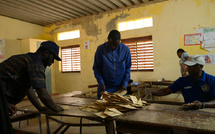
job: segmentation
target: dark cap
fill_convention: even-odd
[[[120,40],[121,40],[121,36],[119,31],[115,30],[113,30],[109,33],[108,38],[108,39],[112,39],[113,41]]]
[[[59,47],[55,42],[51,41],[44,41],[46,42],[42,42],[40,46],[41,47],[43,47],[50,51],[55,57],[56,60],[61,61],[61,58],[58,56],[59,52]]]

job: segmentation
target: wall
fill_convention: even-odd
[[[94,58],[94,54],[98,45],[104,43],[110,30],[117,29],[117,23],[121,21],[136,19],[149,16],[153,16],[153,22],[154,26],[150,28],[146,28],[121,32],[122,38],[140,37],[143,36],[152,35],[154,44],[154,72],[131,72],[131,78],[135,81],[140,81],[146,79],[159,79],[164,78],[170,80],[176,80],[180,75],[179,60],[176,54],[177,49],[180,47],[184,49],[192,55],[195,54],[207,54],[207,51],[200,49],[200,46],[183,46],[183,40],[184,34],[188,34],[195,33],[195,29],[207,27],[215,27],[215,0],[171,0],[151,5],[141,6],[119,10],[113,12],[109,12],[65,22],[45,27],[45,35],[48,37],[55,37],[56,42],[61,46],[81,44],[81,66],[82,70],[81,73],[61,73],[59,68],[60,64],[54,64],[56,80],[56,91],[63,93],[75,90],[87,90],[87,85],[96,83],[92,69]],[[64,41],[56,41],[56,36],[57,33],[76,29],[80,29],[82,38]],[[90,39],[90,51],[84,51],[82,43],[86,39]],[[211,74],[215,75],[215,71],[213,71],[214,65],[209,65],[205,67],[205,71]]]
[[[0,16],[0,38],[6,39],[5,40],[5,46],[6,58],[10,57],[12,55],[21,53],[21,39],[32,38],[44,38],[43,34],[44,30],[44,27],[37,25],[21,21],[15,19],[7,18],[9,17]]]

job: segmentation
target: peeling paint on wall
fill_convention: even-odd
[[[89,19],[85,20],[82,24],[82,28],[86,30],[86,34],[89,36],[92,36],[97,37],[98,34],[101,34],[101,29],[98,29],[98,25],[94,24],[96,23],[93,23],[97,21],[92,19]]]
[[[48,32],[48,34],[53,35],[54,35],[55,31],[59,29],[59,27],[57,27],[52,30]]]
[[[106,25],[106,32],[108,32],[114,29],[117,29],[117,27],[116,23],[118,18],[122,19],[127,17],[131,15],[129,14],[125,14],[124,13],[120,14],[118,17],[118,15],[109,21]]]
[[[103,18],[103,14],[101,13],[97,15],[95,15],[95,19],[102,19]]]

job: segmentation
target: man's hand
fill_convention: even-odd
[[[172,93],[172,90],[169,88],[150,88],[142,98],[145,99],[151,99],[153,95],[154,96],[164,96]]]
[[[17,109],[15,105],[10,103],[8,103],[8,107],[9,115],[12,116],[17,112]]]
[[[102,94],[105,90],[106,89],[105,85],[101,85],[100,90],[100,94]]]
[[[57,107],[56,112],[64,111],[64,110],[61,106],[57,105],[56,107],[56,109]]]
[[[38,108],[39,112],[47,111],[48,109],[48,108],[44,106],[43,108],[42,106],[39,110]]]
[[[141,97],[143,100],[147,101],[152,100],[152,92],[151,91],[147,91],[146,94]]]
[[[157,93],[159,89],[156,88],[152,89],[154,88],[151,89],[146,91],[145,95],[142,96],[142,99],[148,101],[154,100],[152,99],[153,97],[153,95]]]
[[[194,101],[194,102],[182,105],[182,108],[185,110],[197,110],[201,108],[202,106],[202,102],[198,101]]]

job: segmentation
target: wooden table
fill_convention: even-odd
[[[52,97],[55,103],[69,106],[69,109],[64,111],[58,112],[58,113],[51,111],[47,111],[40,113],[46,115],[47,131],[48,134],[50,134],[50,130],[49,121],[50,119],[61,124],[59,128],[58,127],[54,133],[58,133],[65,125],[67,127],[60,133],[64,133],[70,126],[80,126],[80,134],[82,129],[82,126],[108,126],[108,134],[115,134],[115,132],[113,126],[113,120],[106,120],[102,119],[94,114],[95,113],[83,111],[78,108],[81,106],[91,104],[91,103],[96,101],[96,99],[86,98],[68,97],[70,96],[64,95],[60,95],[58,96]],[[23,111],[29,112],[33,112],[38,113],[38,111],[33,105],[28,102],[30,101],[26,101],[22,102],[17,106],[18,110]],[[76,117],[80,118],[80,123],[67,123],[52,117],[53,116],[59,116]],[[82,123],[82,119],[84,118],[96,121],[100,123],[93,123],[87,124]]]
[[[59,96],[54,99],[54,101],[69,106],[69,110],[67,110],[57,113],[49,111],[42,113],[46,115],[47,121],[47,133],[50,133],[49,128],[49,120],[51,116],[60,116],[77,117],[91,119],[99,121],[104,125],[108,126],[109,130],[109,134],[114,134],[115,132],[113,126],[113,121],[117,121],[122,122],[126,126],[121,125],[123,129],[119,129],[117,130],[129,133],[134,132],[142,133],[148,130],[146,129],[150,127],[150,131],[158,129],[158,130],[167,131],[171,130],[173,128],[185,129],[191,132],[198,132],[202,134],[209,133],[215,133],[215,109],[205,109],[185,111],[181,109],[181,105],[167,104],[160,104],[152,103],[148,106],[144,108],[127,112],[122,115],[112,118],[107,118],[104,120],[96,116],[91,112],[87,112],[80,110],[78,105],[88,104],[95,101],[95,99],[83,98],[65,97],[59,97]],[[31,105],[23,105],[18,109],[25,111],[30,111],[39,112]],[[70,125],[65,123],[59,122],[67,126],[63,131],[69,128]],[[64,103],[68,102],[67,104]],[[74,125],[76,124],[71,124]]]
[[[180,105],[157,104],[156,104],[151,104],[145,111],[142,107],[142,109],[128,112],[120,116],[113,118],[114,120],[124,122],[124,125],[120,126],[122,127],[117,130],[129,133],[141,133],[149,130],[146,128],[150,128],[149,132],[150,131],[156,130],[156,128],[160,131],[162,131],[166,133],[173,128],[184,129],[188,130],[192,133],[215,133],[215,109],[192,110],[186,111],[182,110]]]

